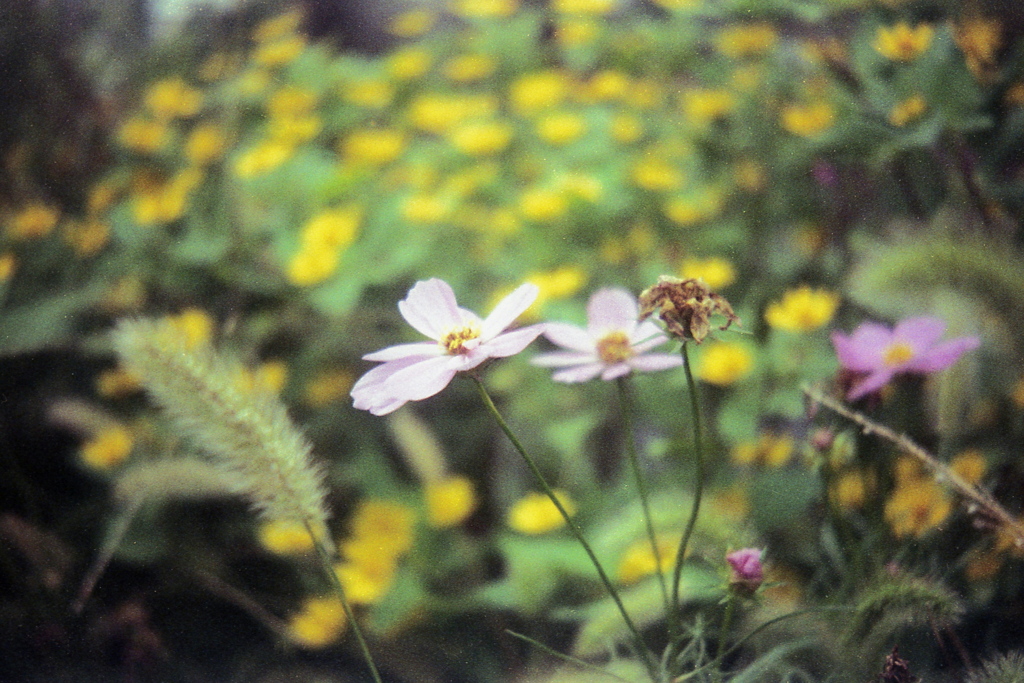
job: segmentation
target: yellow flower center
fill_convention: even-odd
[[[608,364],[613,364],[623,362],[634,355],[629,339],[625,332],[621,331],[614,331],[607,334],[599,340],[596,345],[597,355],[602,362]]]
[[[481,333],[480,329],[474,322],[463,326],[454,328],[449,331],[439,340],[439,343],[449,355],[466,354],[472,349],[466,347],[465,343],[479,337]]]
[[[883,355],[883,362],[889,366],[898,366],[910,360],[914,357],[914,350],[907,344],[903,342],[898,342],[889,346],[885,351]]]

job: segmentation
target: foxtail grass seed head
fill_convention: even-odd
[[[700,279],[684,279],[662,275],[656,284],[643,291],[640,296],[640,320],[645,319],[655,313],[665,323],[668,334],[682,341],[692,340],[699,344],[707,337],[711,329],[710,318],[716,314],[725,317],[726,321],[719,329],[724,331],[734,322],[739,325],[740,321],[725,298],[714,292]]]
[[[113,335],[114,345],[126,368],[140,377],[145,388],[165,411],[177,429],[214,458],[214,462],[229,473],[237,491],[246,495],[265,518],[299,521],[315,529],[323,527],[328,516],[321,470],[311,460],[311,447],[290,420],[284,407],[273,393],[263,390],[243,391],[239,379],[244,371],[242,366],[219,355],[206,345],[191,346],[180,330],[165,321],[136,320],[120,322]]]

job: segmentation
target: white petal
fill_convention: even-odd
[[[411,326],[426,336],[436,340],[449,330],[462,324],[462,316],[452,289],[446,282],[437,278],[433,278],[429,280],[417,282],[410,290],[406,298],[397,304],[402,315]]]
[[[557,351],[539,354],[531,359],[531,364],[541,367],[561,367],[600,362],[597,356],[593,353],[570,351]]]
[[[409,357],[432,357],[444,354],[443,349],[435,342],[416,342],[391,346],[363,356],[364,360],[383,362],[392,361]]]
[[[653,353],[635,357],[627,361],[630,366],[639,371],[648,372],[658,371],[680,366],[682,363],[682,356],[673,354]]]
[[[597,339],[610,330],[631,330],[635,326],[639,312],[637,300],[630,292],[619,288],[602,288],[595,292],[590,298],[587,309],[588,323],[588,332]]]
[[[598,362],[569,368],[555,372],[552,376],[553,381],[567,383],[576,383],[585,382],[598,376],[604,367],[603,363]]]
[[[545,337],[558,346],[578,351],[593,353],[596,347],[596,340],[586,331],[576,326],[564,323],[548,323],[544,333]]]
[[[481,324],[481,339],[487,341],[497,336],[531,305],[539,294],[539,288],[531,283],[525,283],[502,299]]]
[[[621,363],[617,363],[607,367],[601,374],[601,379],[605,381],[610,381],[624,376],[630,373],[632,369],[629,364],[623,362]]]
[[[444,356],[420,361],[398,371],[391,375],[384,381],[382,389],[391,397],[405,401],[421,400],[434,395],[444,389],[454,376],[457,370],[454,359],[448,356]]]
[[[537,338],[544,330],[545,324],[538,324],[503,333],[492,339],[481,344],[474,352],[482,352],[488,357],[507,357],[518,353]]]

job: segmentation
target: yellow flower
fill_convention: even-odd
[[[13,276],[17,266],[17,258],[12,252],[8,251],[0,253],[0,284],[4,283]]]
[[[731,58],[744,58],[762,54],[772,49],[778,40],[777,30],[769,23],[761,23],[739,24],[722,29],[716,37],[716,48],[724,55]]]
[[[753,159],[742,159],[734,166],[734,177],[737,187],[749,192],[759,192],[764,189],[767,183],[766,172],[765,167]]]
[[[519,0],[449,0],[450,11],[457,16],[469,18],[503,18],[511,16],[516,12],[519,6]]]
[[[355,204],[324,211],[311,218],[303,227],[300,233],[300,247],[289,262],[288,277],[293,284],[300,286],[308,286],[322,282],[334,274],[339,264],[341,253],[356,240],[363,210]]]
[[[540,310],[547,301],[569,298],[576,294],[587,282],[587,274],[579,266],[563,266],[553,270],[531,273],[524,280],[537,286],[539,290],[538,295],[529,309],[535,311]]]
[[[977,17],[971,18],[956,26],[954,33],[954,38],[958,46],[964,54],[968,68],[976,78],[987,78],[989,70],[996,66],[998,53],[1002,45],[1002,27],[999,20]]]
[[[352,517],[349,524],[351,539],[344,544],[345,557],[352,557],[354,548],[352,541],[369,543],[375,553],[395,557],[402,555],[412,548],[415,517],[414,511],[407,506],[397,502],[371,499],[361,502]]]
[[[60,218],[60,213],[58,209],[41,203],[34,203],[28,205],[10,219],[6,227],[6,233],[11,238],[17,240],[42,238],[50,234]]]
[[[262,523],[259,528],[258,535],[260,544],[270,552],[281,555],[292,555],[308,553],[313,550],[313,542],[309,532],[304,524],[290,520],[274,520]]]
[[[285,37],[297,31],[303,19],[303,12],[297,7],[262,21],[258,24],[253,33],[253,40],[257,42],[265,42]]]
[[[563,527],[566,522],[552,501],[543,493],[532,492],[515,502],[508,513],[507,522],[512,529],[521,533],[531,535],[538,535],[547,533]],[[565,491],[555,489],[554,494],[568,514],[572,516],[575,512],[575,506]]]
[[[795,289],[786,291],[780,301],[772,302],[766,310],[765,318],[769,325],[777,329],[795,332],[808,332],[820,328],[831,320],[840,302],[840,296],[836,293],[821,289],[813,289],[806,284]]]
[[[119,398],[142,390],[142,385],[138,376],[118,367],[101,371],[96,380],[96,390],[99,395],[106,398]]]
[[[100,470],[105,470],[115,467],[126,459],[131,452],[134,441],[132,434],[127,428],[119,425],[112,425],[102,429],[81,446],[80,456],[83,462],[90,467]]]
[[[586,122],[580,115],[567,112],[559,112],[546,115],[537,122],[537,133],[540,138],[549,144],[557,146],[565,145],[575,141],[586,133]]]
[[[205,123],[195,127],[191,132],[185,143],[185,154],[191,163],[198,166],[203,166],[221,157],[226,149],[227,144],[226,135],[222,127],[215,124]]]
[[[563,193],[547,188],[540,187],[528,189],[521,194],[519,200],[519,210],[521,215],[528,220],[536,222],[546,222],[554,220],[564,215],[568,209],[568,203]]]
[[[234,168],[236,174],[241,178],[247,179],[268,173],[283,164],[293,156],[296,147],[290,143],[277,140],[265,140],[238,156],[235,161]]]
[[[586,18],[564,18],[557,22],[555,29],[555,37],[559,44],[568,47],[583,45],[593,42],[600,32],[600,25],[592,19]]]
[[[268,137],[280,143],[295,146],[315,138],[320,132],[322,125],[320,117],[314,114],[302,116],[274,118],[268,124],[267,133]]]
[[[493,120],[461,124],[448,135],[453,146],[463,153],[473,156],[484,156],[496,154],[504,149],[512,139],[513,129],[509,124]]]
[[[339,598],[333,597],[310,597],[305,600],[300,611],[291,617],[288,624],[288,632],[293,641],[302,646],[309,648],[322,648],[336,641],[344,631],[346,624],[345,611]]]
[[[588,83],[586,89],[586,96],[593,101],[613,101],[623,98],[628,94],[631,84],[628,74],[615,69],[605,69],[595,74]]]
[[[168,316],[167,320],[182,333],[187,348],[192,349],[208,344],[213,337],[214,322],[211,316],[200,308],[187,308],[175,316]]]
[[[833,106],[824,100],[806,104],[789,104],[783,108],[781,116],[782,127],[790,133],[803,137],[816,137],[832,127],[835,121],[835,112]]]
[[[285,361],[279,360],[269,360],[252,369],[244,368],[239,378],[239,390],[245,393],[280,393],[287,383],[288,375],[288,367]]]
[[[619,0],[553,0],[552,4],[552,8],[555,12],[567,14],[603,15],[615,10]]]
[[[266,69],[258,68],[247,71],[239,80],[239,89],[243,94],[251,96],[258,95],[264,92],[270,85],[272,78],[270,73]]]
[[[84,221],[74,221],[67,224],[64,231],[64,239],[70,245],[77,256],[82,257],[87,257],[95,255],[108,243],[110,235],[110,227],[108,223],[95,219],[88,219]]]
[[[425,9],[413,9],[401,13],[394,17],[389,24],[389,32],[397,37],[408,38],[421,36],[431,29],[437,18],[435,13]]]
[[[972,485],[978,485],[981,481],[985,473],[986,467],[986,459],[984,455],[980,450],[974,449],[968,449],[955,456],[950,463],[950,469],[965,482]]]
[[[364,605],[379,602],[387,593],[392,586],[397,568],[397,559],[391,555],[375,556],[371,545],[363,542],[365,549],[356,550],[357,546],[350,544],[349,549],[360,558],[356,561],[348,561],[336,564],[334,569],[351,603]]]
[[[142,226],[156,223],[168,223],[178,220],[186,209],[189,196],[193,189],[201,183],[204,174],[199,169],[188,168],[181,171],[167,182],[155,183],[150,180],[143,180],[133,198],[132,208],[135,220]]]
[[[905,22],[901,21],[890,27],[883,26],[878,28],[873,45],[876,51],[889,60],[906,62],[914,60],[928,49],[934,36],[934,29],[930,24],[924,23],[912,27]]]
[[[134,151],[145,153],[154,153],[162,149],[169,139],[169,133],[166,123],[137,116],[129,119],[120,127],[118,139],[123,146]]]
[[[514,110],[521,114],[528,115],[544,109],[559,105],[567,97],[569,84],[566,76],[562,72],[554,70],[547,70],[527,74],[519,78],[510,85],[509,94],[510,102]]]
[[[857,509],[862,507],[866,500],[868,489],[864,473],[856,470],[844,472],[837,477],[833,485],[832,492],[835,501],[840,507],[848,509]]]
[[[560,181],[560,186],[567,195],[592,203],[597,202],[601,197],[603,193],[603,187],[600,181],[596,178],[590,175],[582,173],[570,173],[563,176]]]
[[[328,369],[314,375],[306,384],[304,390],[304,399],[306,404],[314,408],[321,408],[345,396],[351,388],[354,382],[352,373],[344,369]]]
[[[408,134],[401,130],[390,128],[375,129],[371,128],[353,130],[341,143],[340,152],[345,162],[358,165],[380,166],[391,162],[398,158],[406,148],[409,138]]]
[[[272,67],[281,66],[292,62],[302,53],[306,46],[306,37],[296,34],[271,41],[261,43],[252,55],[253,62],[261,66]]]
[[[328,279],[336,272],[340,262],[340,254],[336,251],[313,247],[302,247],[293,255],[288,264],[287,277],[290,282],[297,286],[311,286],[322,282]]]
[[[788,463],[794,452],[794,441],[789,435],[779,435],[769,432],[760,435],[756,442],[743,442],[734,447],[731,456],[734,462],[741,465],[754,466],[780,467]]]
[[[117,198],[119,189],[114,183],[105,181],[98,183],[91,188],[88,195],[86,206],[89,214],[94,215],[102,213],[109,209]]]
[[[610,133],[614,141],[624,144],[628,144],[639,140],[642,136],[644,131],[643,126],[639,119],[635,116],[628,114],[616,114],[611,122]]]
[[[423,224],[436,224],[448,218],[451,212],[451,203],[443,198],[433,194],[419,193],[408,197],[402,202],[401,213],[402,217],[412,223]]]
[[[732,284],[736,278],[735,266],[728,260],[721,257],[711,257],[706,259],[688,258],[684,260],[679,272],[680,276],[685,279],[703,279],[710,289],[714,291],[722,290]]]
[[[465,120],[473,118],[485,118],[493,116],[498,108],[498,99],[490,95],[470,95],[462,96],[428,93],[419,96],[410,103],[408,111],[409,120],[418,129],[441,135]]]
[[[488,55],[471,53],[457,56],[451,59],[444,67],[444,75],[450,79],[462,83],[467,83],[481,80],[491,75],[496,68],[496,61]]]
[[[460,475],[426,483],[424,492],[427,510],[428,523],[435,528],[446,528],[460,524],[476,509],[477,501],[472,482],[468,479]]]
[[[660,565],[660,571],[664,573],[674,565],[675,557],[677,551],[678,539],[656,538],[657,550],[657,559],[648,538],[644,538],[633,543],[627,548],[619,562],[617,573],[618,581],[625,585],[633,584],[645,577],[655,574],[658,570]]]
[[[655,154],[648,153],[632,168],[631,177],[633,183],[642,189],[654,192],[658,192],[679,189],[685,183],[685,177],[681,171],[668,160]]]
[[[900,102],[892,108],[888,116],[890,124],[897,127],[901,127],[920,118],[928,108],[925,99],[919,94],[915,94]]]
[[[272,94],[268,99],[265,106],[270,118],[294,118],[308,114],[316,108],[318,100],[317,93],[307,89],[289,85],[281,88]]]
[[[176,118],[187,118],[195,115],[201,109],[203,97],[200,91],[187,85],[181,77],[174,77],[155,82],[148,88],[144,96],[144,102],[147,109],[159,120],[170,120]]]
[[[391,54],[386,63],[388,72],[396,79],[404,81],[414,80],[423,76],[428,72],[432,64],[432,56],[426,51],[419,48],[410,47],[397,50]]]
[[[733,109],[735,105],[735,96],[727,90],[721,89],[696,88],[685,91],[682,96],[682,105],[684,116],[694,125],[703,126],[728,115]]]
[[[930,479],[923,478],[897,486],[885,505],[884,514],[894,534],[898,537],[912,536],[919,537],[943,523],[952,511],[952,504],[949,498],[937,483]]]
[[[650,0],[655,4],[667,10],[681,10],[692,9],[700,4],[701,0]]]
[[[748,375],[753,366],[754,361],[752,352],[745,346],[740,344],[715,341],[702,348],[698,360],[695,374],[700,380],[719,386],[728,386]]]
[[[716,216],[722,209],[722,198],[719,191],[708,188],[701,188],[689,194],[672,197],[665,203],[664,212],[669,219],[680,226],[691,226]]]
[[[345,84],[341,89],[342,99],[348,103],[369,108],[383,108],[390,104],[393,100],[395,92],[394,86],[384,80],[376,79],[365,79]]]

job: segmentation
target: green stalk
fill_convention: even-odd
[[[684,341],[681,348],[684,369],[691,401],[691,414],[693,423],[696,464],[694,497],[690,515],[678,548],[673,574],[671,603],[673,615],[678,613],[680,606],[679,593],[682,569],[685,559],[686,551],[698,518],[702,498],[705,473],[705,466],[703,444],[703,433],[698,395],[688,355],[687,345]]]
[[[627,455],[640,499],[648,537],[653,555],[655,560],[656,572],[660,586],[664,605],[667,615],[671,607],[666,579],[662,571],[662,561],[651,513],[646,485],[642,476],[636,446],[633,419],[633,404],[627,377],[619,377],[617,381],[617,385],[625,434]]]
[[[320,534],[316,533],[311,525],[307,521],[306,526],[323,568],[333,588],[340,600],[347,619],[357,640],[361,653],[369,668],[375,683],[382,683],[381,677],[376,666],[363,633],[357,621],[342,584],[335,571],[332,561],[331,552]]]
[[[713,680],[717,683],[722,681],[722,674],[721,667],[726,651],[726,642],[733,618],[738,597],[735,592],[730,589],[730,595],[727,602],[726,609],[720,628],[717,648],[715,658],[712,663],[712,674]]]
[[[580,528],[571,517],[545,478],[534,460],[529,454],[501,415],[481,380],[475,374],[470,374],[477,387],[483,402],[502,430],[522,457],[548,497],[559,511],[571,533],[584,549],[595,568],[603,585],[613,600],[634,640],[637,649],[642,658],[652,682],[661,681],[657,667],[640,633],[625,607],[618,592],[611,581],[590,545],[586,540]]]

